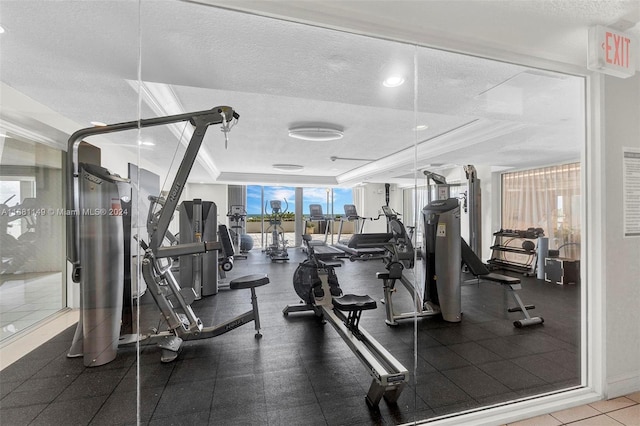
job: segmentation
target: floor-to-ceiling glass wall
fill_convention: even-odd
[[[66,355],[77,340],[69,329],[52,346],[58,352],[48,359],[43,353],[25,360],[32,375],[13,370],[3,408],[28,421],[66,424],[69,416],[79,423],[147,423],[323,424],[402,423],[445,416],[580,385],[580,294],[584,285],[563,285],[535,277],[494,270],[522,282],[521,299],[537,306],[531,317],[545,316],[545,325],[515,327],[524,311],[512,311],[514,289],[459,264],[472,261],[456,252],[453,284],[460,290],[460,305],[452,320],[438,312],[447,296],[427,292],[426,242],[449,237],[459,243],[472,233],[469,209],[472,201],[465,166],[477,168],[483,200],[480,264],[490,259],[500,213],[495,174],[508,170],[533,170],[543,162],[574,162],[582,157],[584,100],[580,79],[549,72],[185,2],[19,2],[3,4],[3,19],[16,19],[17,43],[10,27],[3,36],[2,88],[20,91],[27,99],[47,106],[38,116],[31,104],[3,104],[3,121],[18,112],[32,119],[60,115],[61,146],[19,170],[9,160],[14,144],[6,137],[2,155],[3,202],[9,206],[42,195],[57,199],[56,173],[64,176],[62,155],[68,135],[95,120],[110,123],[135,122],[129,131],[87,137],[86,163],[96,162],[110,172],[87,166],[86,193],[123,183],[112,174],[131,180],[131,213],[125,208],[126,196],[108,194],[106,210],[89,208],[87,219],[107,211],[115,222],[133,213],[132,225],[122,224],[122,241],[96,237],[103,228],[84,221],[82,239],[103,260],[75,271],[100,276],[123,269],[114,286],[125,285],[127,267],[130,273],[130,329],[116,333],[115,358],[99,365],[82,348]],[[272,216],[277,208],[282,227],[296,202],[296,189],[321,188],[309,204],[321,204],[325,215],[341,216],[344,204],[356,204],[362,217],[378,217],[381,207],[405,208],[400,219],[414,232],[413,251],[399,228],[369,221],[374,234],[389,234],[376,261],[335,262],[331,284],[339,283],[342,293],[368,297],[360,322],[350,322],[350,337],[370,336],[404,368],[389,383],[391,401],[371,410],[363,399],[381,378],[329,324],[322,326],[313,312],[283,316],[283,308],[310,295],[291,281],[305,254],[291,249],[289,262],[272,262],[259,251],[235,262],[225,281],[204,271],[217,271],[220,244],[207,220],[221,221],[226,212],[182,193],[186,184],[247,184],[247,233],[253,215]],[[431,178],[424,172],[437,172],[453,187],[446,197],[459,224],[439,226],[424,194]],[[61,232],[52,222],[8,217],[5,234],[16,240],[34,230]],[[64,237],[56,234],[38,248],[55,254],[44,260],[53,262],[64,253]],[[5,254],[3,241],[3,263],[21,273],[19,250]],[[577,199],[563,195],[554,205],[565,217]],[[268,219],[260,229],[259,249],[272,243]],[[136,121],[187,113],[174,123]],[[84,300],[78,284],[70,284],[72,306]],[[258,302],[262,329],[256,333],[252,302]],[[359,190],[338,202],[338,185]],[[182,217],[188,218],[188,234],[178,224]],[[536,228],[538,224],[525,221],[512,226]],[[59,227],[74,210],[64,209]],[[449,234],[450,226],[459,226],[459,234]],[[387,310],[391,298],[397,311]],[[128,245],[131,254],[118,253]]]
[[[27,139],[17,133],[20,129],[14,129],[12,133],[5,127],[1,136],[2,140],[0,184],[0,230],[2,237],[0,248],[2,252],[2,268],[0,272],[0,312],[3,341],[19,334],[40,321],[56,313],[66,306],[66,278],[64,260],[64,210],[62,154],[59,149],[52,148],[42,143]]]

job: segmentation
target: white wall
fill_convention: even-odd
[[[604,81],[604,177],[606,189],[602,199],[606,200],[604,235],[606,253],[603,261],[605,281],[604,286],[606,317],[606,350],[605,376],[606,380],[606,395],[610,398],[640,390],[640,238],[623,238],[623,180],[622,153],[623,147],[631,147],[640,148],[640,74],[636,73],[634,77],[626,79],[606,77]]]
[[[385,184],[366,184],[364,187],[364,208],[358,210],[358,214],[363,217],[376,217],[382,212],[381,207],[386,204],[385,195]],[[390,195],[389,206],[397,212],[402,212],[403,208],[402,191],[398,189],[396,185],[390,185]],[[367,233],[387,232],[387,223],[385,218],[381,217],[379,220],[371,221],[367,221],[364,226],[364,232]]]

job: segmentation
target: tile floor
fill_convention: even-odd
[[[75,329],[68,322],[77,312],[59,317],[61,332],[23,357],[9,346],[2,348],[0,416],[3,425],[73,424],[86,425],[144,424],[153,425],[183,424],[252,425],[359,425],[398,424],[579,385],[579,288],[529,281],[521,295],[525,303],[536,303],[536,313],[545,317],[544,326],[516,330],[512,325],[519,313],[506,313],[505,306],[508,302],[498,285],[484,284],[463,287],[464,321],[453,325],[436,318],[425,318],[418,323],[418,357],[414,358],[413,326],[407,323],[392,329],[383,324],[384,309],[369,311],[360,324],[408,367],[413,376],[396,407],[382,403],[379,410],[368,410],[363,400],[371,378],[331,327],[322,326],[313,316],[301,314],[282,317],[282,307],[298,300],[291,286],[292,271],[303,258],[299,250],[291,249],[289,263],[271,263],[261,252],[251,252],[247,260],[236,262],[229,278],[257,272],[267,272],[272,283],[257,289],[264,337],[260,340],[253,339],[253,326],[241,327],[216,339],[185,342],[177,361],[162,365],[156,346],[141,346],[138,366],[136,348],[121,348],[115,361],[97,368],[85,368],[80,359],[65,358]],[[520,425],[571,424],[615,424],[638,425],[639,395],[632,395],[546,415],[513,424]],[[248,309],[247,291],[226,291],[194,303],[194,308],[205,324],[217,323]],[[372,277],[384,267],[379,262],[346,263],[337,271],[343,291],[381,298],[382,288]],[[141,329],[158,325],[157,310],[142,299]],[[141,394],[139,416],[136,407],[138,382]],[[5,362],[11,353],[16,361]],[[403,300],[399,289],[397,303]]]

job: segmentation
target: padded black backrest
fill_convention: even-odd
[[[476,255],[463,238],[461,238],[461,252],[462,262],[467,265],[472,274],[476,276],[480,276],[489,274],[490,272],[486,266],[477,255]]]
[[[223,257],[230,257],[234,255],[234,249],[230,234],[226,225],[219,225],[218,228],[219,237],[219,241],[222,246],[222,253]]]

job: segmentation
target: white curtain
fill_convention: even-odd
[[[502,174],[502,229],[513,229],[542,228],[549,239],[549,249],[560,249],[560,256],[575,259],[579,258],[580,230],[580,163],[575,163]]]

